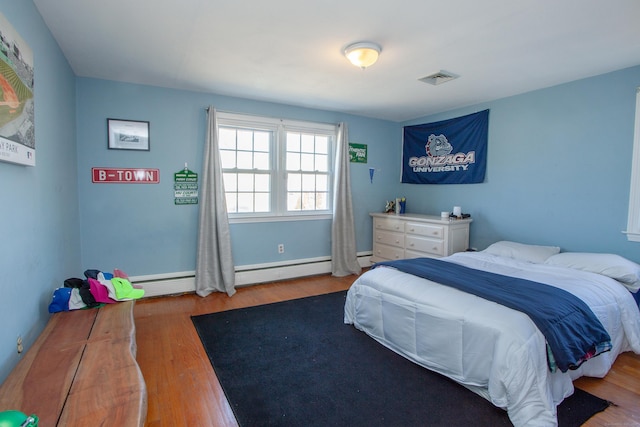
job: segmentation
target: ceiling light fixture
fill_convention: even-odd
[[[359,42],[347,46],[344,50],[344,54],[352,64],[363,69],[363,70],[376,62],[381,51],[381,47],[377,44],[370,42]]]

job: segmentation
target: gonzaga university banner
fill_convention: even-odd
[[[402,166],[402,183],[425,184],[452,184],[479,183],[483,182],[485,177],[488,133],[488,120],[489,110],[484,110],[470,115],[432,123],[404,127]]]

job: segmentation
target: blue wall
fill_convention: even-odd
[[[557,245],[569,251],[614,252],[640,263],[640,244],[628,241],[622,231],[626,229],[630,183],[636,89],[640,84],[640,67],[634,67],[599,76],[474,106],[418,119],[402,124],[407,125],[442,120],[490,108],[487,174],[485,183],[464,185],[417,185],[401,184],[398,191],[407,197],[409,211],[439,214],[442,210],[451,210],[453,205],[460,205],[475,218],[471,228],[471,245],[481,249],[498,240],[507,239],[528,243]]]
[[[408,198],[408,211],[435,214],[459,204],[475,218],[471,230],[471,246],[481,249],[498,240],[507,239],[530,243],[560,245],[564,250],[614,252],[640,262],[637,244],[628,242],[622,231],[626,226],[634,119],[635,89],[640,83],[640,66],[616,72],[411,121],[402,124],[335,113],[205,94],[90,79],[78,79],[78,161],[83,265],[107,270],[117,266],[138,275],[194,270],[198,206],[174,206],[172,195],[172,177],[187,161],[193,171],[201,172],[206,106],[213,103],[219,110],[332,123],[348,122],[351,141],[368,144],[368,164],[351,164],[358,251],[371,250],[370,212],[382,210],[385,200],[400,196]],[[453,117],[490,108],[488,171],[485,183],[468,185],[412,185],[399,183],[402,125],[422,123]],[[235,264],[239,266],[330,255],[330,221],[231,224]],[[139,152],[106,149],[106,117],[151,121],[151,152]],[[91,184],[90,173],[91,166],[128,167],[152,167],[161,169],[160,185]],[[368,167],[376,168],[373,185],[369,182]],[[277,243],[284,243],[287,251],[281,255],[276,252]]]
[[[218,110],[261,115],[279,118],[329,123],[348,122],[350,141],[368,145],[368,164],[351,164],[356,221],[357,247],[359,251],[370,251],[372,235],[369,212],[382,210],[385,200],[394,197],[399,174],[400,124],[337,113],[193,92],[83,78],[78,78],[77,84],[78,180],[81,218],[82,262],[85,267],[110,271],[116,266],[131,275],[141,275],[191,271],[195,269],[198,211],[199,205],[173,205],[173,174],[182,170],[186,161],[191,170],[201,175],[206,123],[205,107],[213,104]],[[315,220],[296,222],[237,223],[231,225],[234,262],[239,266],[326,256],[330,255],[331,220]],[[150,152],[107,150],[106,118],[113,118],[150,121]],[[160,184],[95,184],[91,182],[91,167],[140,167],[160,169]],[[369,167],[378,168],[372,185],[369,180]],[[285,243],[285,254],[277,254],[277,243]]]
[[[35,168],[0,162],[0,198],[2,202],[0,210],[0,293],[0,382],[19,360],[16,346],[17,336],[22,335],[26,349],[33,343],[49,318],[47,309],[53,290],[63,284],[64,279],[75,276],[80,268],[80,252],[78,198],[75,141],[75,78],[68,64],[31,1],[0,0],[0,11],[27,43],[34,55],[36,162]]]

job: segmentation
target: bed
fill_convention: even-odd
[[[558,253],[560,248],[529,245],[511,242],[498,242],[484,251],[458,253],[439,260],[471,268],[558,287],[576,296],[590,308],[610,337],[610,350],[589,359],[574,369],[563,371],[550,366],[547,340],[528,315],[469,293],[400,271],[387,265],[373,268],[360,276],[348,290],[343,321],[363,331],[383,345],[424,367],[449,377],[507,411],[514,426],[557,426],[556,406],[573,392],[573,380],[581,376],[604,377],[620,352],[633,351],[640,354],[640,312],[632,294],[640,288],[640,266],[617,255],[602,254]]]

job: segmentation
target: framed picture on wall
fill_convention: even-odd
[[[3,59],[0,63],[0,161],[8,162],[28,166],[35,166],[36,162],[35,117],[34,70],[34,58],[33,51],[4,15],[0,13],[0,55]]]
[[[107,119],[108,129],[108,149],[136,150],[150,151],[149,121],[140,121],[113,119]]]

